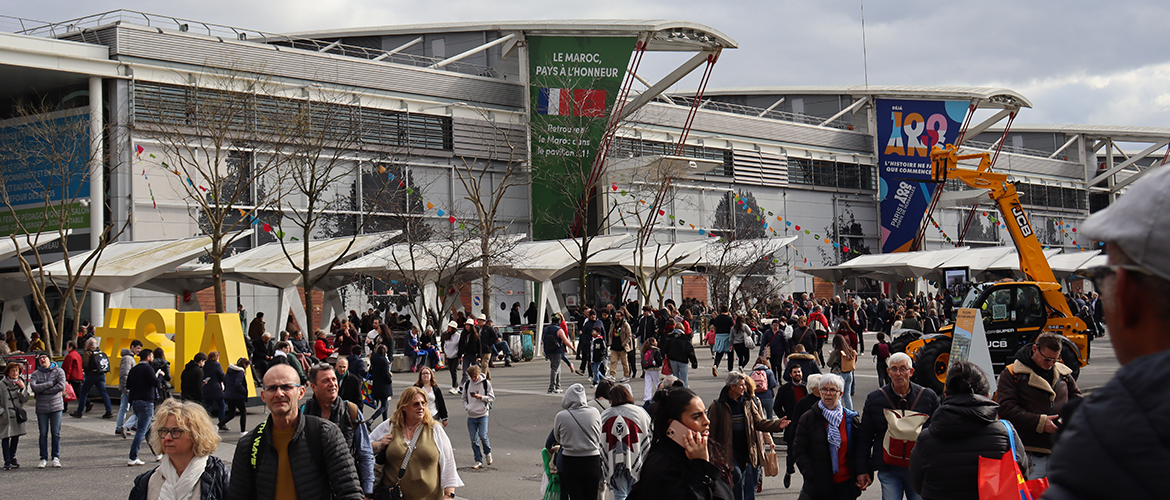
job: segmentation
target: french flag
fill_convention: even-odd
[[[606,90],[549,88],[540,88],[538,97],[537,114],[545,115],[562,116],[604,117]]]

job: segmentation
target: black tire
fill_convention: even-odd
[[[1062,346],[1060,358],[1062,363],[1072,370],[1071,374],[1074,380],[1079,380],[1079,375],[1081,367],[1079,359],[1075,347],[1069,342],[1062,342]]]
[[[915,367],[914,381],[920,385],[930,388],[937,394],[942,394],[945,383],[945,379],[948,367],[952,341],[951,337],[944,337],[926,343],[920,351]]]
[[[904,333],[894,338],[890,343],[889,348],[891,353],[902,352],[906,352],[908,344],[920,338],[920,334],[917,335],[913,333]]]

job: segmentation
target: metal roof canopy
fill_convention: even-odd
[[[290,259],[300,262],[304,254],[301,242],[286,243],[283,250],[281,242],[272,242],[222,260],[221,266],[225,274],[238,275],[278,288],[286,288],[303,285],[301,273],[295,269]],[[310,241],[309,246],[309,259],[311,263],[310,276],[315,277],[340,254],[344,253],[341,260],[359,254],[400,235],[402,231],[389,231],[379,233],[365,234]],[[199,270],[210,270],[209,264]]]
[[[206,236],[167,241],[123,241],[110,243],[92,263],[90,268],[81,272],[88,274],[91,269],[93,275],[89,280],[89,289],[111,294],[127,290],[134,287],[190,261],[205,253],[212,240]],[[62,260],[41,268],[56,281],[60,283],[68,279],[66,272],[66,261]],[[74,272],[95,251],[91,250],[68,258]]]
[[[746,95],[845,95],[874,98],[978,100],[981,108],[1005,109],[1031,108],[1033,103],[1025,97],[1011,89],[988,87],[932,86],[905,86],[854,85],[850,86],[760,86],[705,89],[704,96]],[[692,89],[685,89],[668,93],[669,95],[692,96],[696,92]]]
[[[1167,154],[1164,150],[1170,143],[1170,128],[1165,127],[1032,124],[1011,127],[1012,132],[1027,133],[1063,134],[1068,137],[1067,142],[1051,154],[1048,158],[1055,158],[1067,149],[1076,145],[1085,169],[1085,182],[1090,189],[1096,186],[1103,188],[1113,197],[1157,166],[1141,167],[1138,161],[1154,156],[1156,165],[1161,165],[1156,156]],[[1149,146],[1133,156],[1127,154],[1118,146],[1119,142],[1144,144]],[[1098,169],[1098,155],[1104,147],[1104,173]],[[988,132],[1002,132],[1002,127],[990,127]],[[1119,155],[1127,159],[1115,165],[1115,158]]]
[[[536,36],[555,35],[621,36],[636,36],[643,33],[651,33],[652,37],[647,45],[648,51],[690,51],[721,48],[737,48],[739,43],[717,30],[703,24],[685,21],[665,20],[616,19],[612,20],[553,20],[432,23],[351,28],[290,33],[289,36],[307,38],[331,38],[385,36],[400,36],[445,33],[486,31],[513,32]]]
[[[581,257],[580,249],[581,239],[568,238],[555,240],[524,242],[518,244],[514,251],[515,255],[509,264],[499,270],[500,274],[513,277],[539,282],[549,281],[577,267]],[[590,241],[590,262],[602,252],[627,243],[634,237],[629,234],[595,236]]]

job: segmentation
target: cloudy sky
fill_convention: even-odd
[[[20,2],[9,1],[0,14],[49,21],[59,21],[122,8],[276,33],[332,28],[433,22],[560,19],[677,19],[707,24],[737,40],[741,48],[726,52],[715,68],[711,87],[782,85],[858,85],[866,82],[866,61],[870,85],[946,85],[1007,87],[1031,99],[1036,107],[1021,114],[1017,123],[1039,123],[1170,126],[1170,39],[1165,28],[1170,2],[1146,0],[1089,1],[1085,0],[981,0],[977,2],[940,2],[936,0],[865,1],[865,59],[863,49],[861,0],[702,2],[691,0],[594,1],[550,4],[516,0],[474,1],[330,0],[207,0],[196,2],[125,0],[41,0]],[[680,57],[658,54],[644,61],[642,73],[649,78],[662,76],[681,61]],[[678,86],[692,88],[699,79],[693,75]]]

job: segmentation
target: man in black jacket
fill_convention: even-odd
[[[202,370],[207,358],[206,354],[200,352],[195,355],[193,359],[186,364],[180,378],[181,384],[181,398],[187,401],[191,401],[202,404],[203,369]]]
[[[345,438],[355,462],[361,487],[367,498],[372,496],[374,481],[374,457],[368,431],[360,411],[360,406],[339,397],[339,382],[333,369],[327,366],[318,365],[310,370],[309,376],[310,384],[313,394],[302,407],[303,415],[319,417],[337,425]],[[343,358],[338,360],[339,365],[347,360]]]
[[[666,327],[669,332],[663,351],[669,361],[673,375],[683,382],[684,386],[688,385],[688,363],[692,369],[697,369],[698,365],[691,337],[685,334],[680,326],[676,326],[673,320],[667,320]]]
[[[782,385],[777,391],[773,407],[775,418],[787,418],[793,422],[798,422],[802,413],[797,413],[797,403],[810,394],[804,383],[802,369],[799,364],[794,364],[787,367],[786,377],[789,381]],[[795,471],[795,464],[791,453],[788,453],[784,482],[786,489],[790,484],[791,476]],[[789,449],[791,449],[797,425],[789,425],[784,431],[783,438]]]
[[[335,423],[316,417],[299,414],[298,401],[305,395],[305,388],[298,383],[298,375],[290,365],[274,365],[264,376],[261,397],[271,413],[269,418],[252,431],[240,438],[233,458],[228,500],[262,500],[293,497],[304,499],[329,498],[340,500],[360,500],[364,499],[355,464],[344,435]]]
[[[129,405],[137,419],[137,428],[129,455],[128,466],[135,466],[143,465],[146,463],[138,459],[138,452],[144,437],[148,434],[154,410],[154,402],[157,391],[161,388],[156,370],[149,364],[153,359],[153,351],[148,349],[140,351],[140,362],[131,369],[126,377],[124,397],[128,397]]]
[[[1170,388],[1170,335],[1165,316],[1170,307],[1170,240],[1165,230],[1170,209],[1170,170],[1158,167],[1132,186],[1122,198],[1090,217],[1082,226],[1082,236],[1108,243],[1108,265],[1092,268],[1086,272],[1102,295],[1105,321],[1116,356],[1122,366],[1108,383],[1085,398],[1075,413],[1060,416],[1065,425],[1049,460],[1049,487],[1044,498],[1054,500],[1101,498],[1149,499],[1164,497],[1165,487],[1160,473],[1170,467]]]
[[[888,464],[883,457],[883,443],[887,428],[884,409],[907,410],[932,415],[939,405],[939,399],[933,390],[921,386],[910,381],[913,374],[911,358],[904,353],[896,353],[890,357],[888,371],[892,383],[867,395],[861,416],[862,420],[856,436],[858,446],[855,464],[859,485],[863,490],[873,483],[873,474],[875,470],[882,487],[883,498],[902,498],[903,493],[908,500],[921,498],[912,489],[909,483],[908,465]]]

